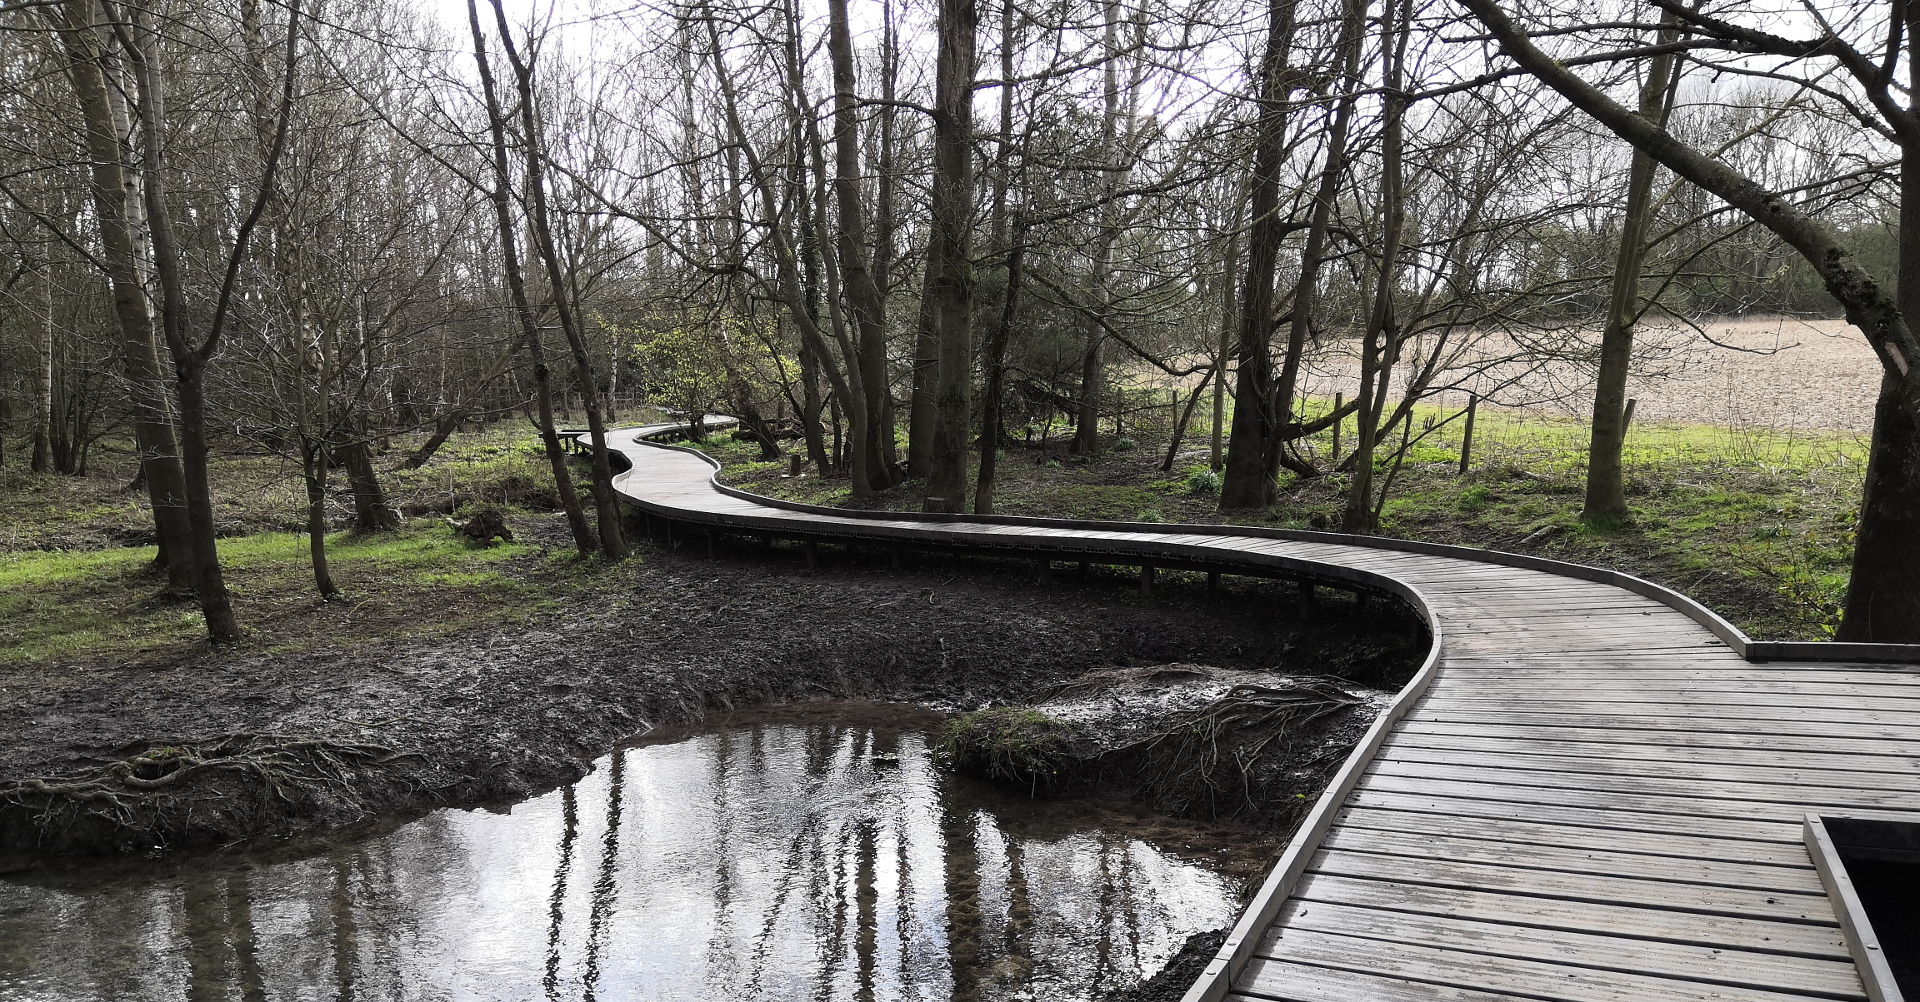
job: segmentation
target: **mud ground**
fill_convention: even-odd
[[[1199,576],[1165,579],[1150,599],[1136,595],[1131,578],[1097,569],[1085,578],[1059,571],[1050,585],[1035,586],[1019,566],[925,555],[896,573],[883,556],[823,547],[821,568],[808,571],[800,550],[741,541],[723,545],[717,559],[641,544],[639,569],[623,577],[623,592],[568,599],[543,623],[390,646],[357,638],[295,655],[256,650],[209,652],[147,665],[76,664],[0,670],[0,704],[16,708],[0,726],[0,850],[129,851],[338,826],[438,806],[512,800],[576,778],[614,744],[658,726],[689,722],[712,710],[784,701],[857,697],[966,709],[1019,700],[1094,669],[1196,661],[1232,669],[1338,674],[1370,684],[1398,684],[1422,655],[1406,622],[1325,603],[1311,621],[1298,619],[1289,589],[1239,578],[1210,594]],[[113,786],[112,801],[33,796],[22,782],[71,780],[143,754],[151,757],[232,733],[381,750],[333,759],[331,769],[293,755],[200,769],[184,781],[146,790]]]

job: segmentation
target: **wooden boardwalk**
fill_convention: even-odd
[[[623,430],[615,441],[633,464],[617,484],[635,508],[688,528],[875,546],[983,550],[1015,556],[1274,575],[1398,597],[1426,619],[1433,641],[1425,666],[1368,733],[1310,815],[1187,1002],[1222,999],[1344,1002],[1868,999],[1869,995],[1801,834],[1807,813],[1920,811],[1920,685],[1913,647],[1756,643],[1684,598],[1618,574],[1510,555],[1318,534],[1208,527],[851,513],[769,501],[716,486],[712,461],[693,452],[634,443],[673,425]]]

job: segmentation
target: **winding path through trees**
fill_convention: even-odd
[[[715,462],[694,451],[647,443],[682,427],[656,424],[609,435],[631,466],[614,481],[626,501],[673,533],[759,535],[878,548],[984,552],[1036,564],[1064,559],[1140,567],[1144,589],[1158,566],[1286,578],[1405,602],[1427,626],[1433,642],[1424,665],[1350,755],[1186,1001],[1266,999],[1294,1002],[1723,1000],[1882,999],[1856,955],[1804,840],[1808,815],[1920,810],[1920,647],[1757,642],[1683,596],[1623,574],[1533,558],[1424,543],[1252,528],[854,512],[760,498],[717,484]]]

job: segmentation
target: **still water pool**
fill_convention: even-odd
[[[582,781],[499,810],[440,810],[408,822],[340,835],[150,858],[45,864],[0,878],[0,1000],[284,1000],[936,1000],[1095,999],[1154,974],[1190,933],[1227,925],[1275,847],[1241,835],[1153,817],[1123,804],[1084,800],[1038,800],[939,772],[929,754],[934,719],[913,707],[840,703],[738,716],[713,726],[652,735],[607,757]]]

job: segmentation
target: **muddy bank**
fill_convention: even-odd
[[[341,825],[422,807],[515,799],[577,777],[615,742],[657,726],[694,721],[710,710],[783,701],[853,697],[924,703],[961,710],[1028,699],[1092,670],[1191,661],[1256,672],[1304,665],[1373,683],[1409,673],[1420,655],[1406,624],[1329,603],[1310,621],[1299,620],[1284,588],[1246,581],[1209,594],[1198,579],[1176,580],[1142,600],[1122,575],[1067,576],[1042,589],[1002,564],[927,558],[903,572],[826,547],[824,566],[808,572],[799,550],[738,543],[713,561],[641,547],[643,564],[617,592],[555,601],[542,627],[279,655],[264,636],[248,648],[155,665],[43,665],[0,672],[0,703],[13,709],[0,726],[0,845],[9,850],[142,850]]]
[[[1289,832],[1345,760],[1392,694],[1335,678],[1185,664],[1098,670],[1048,690],[1034,704],[971,711],[948,722],[941,749],[958,771],[1040,794],[1126,796],[1170,816],[1209,821],[1228,820],[1266,831]]]

